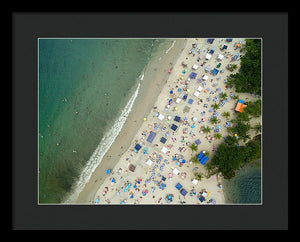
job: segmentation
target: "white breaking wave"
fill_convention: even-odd
[[[170,48],[166,50],[165,54],[166,53],[167,54],[173,47],[176,41],[177,40],[174,40]]]
[[[70,203],[75,202],[85,185],[89,180],[92,174],[101,161],[104,156],[109,149],[120,132],[133,106],[135,100],[138,94],[140,86],[140,82],[135,92],[132,96],[119,117],[110,130],[105,134],[100,143],[92,155],[84,168],[76,185],[74,191],[64,203]],[[142,78],[145,77],[143,73]]]
[[[140,77],[140,80],[143,80],[144,78],[144,70],[139,77]]]

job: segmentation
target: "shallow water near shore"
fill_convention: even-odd
[[[173,40],[136,39],[39,39],[39,46],[39,203],[60,203],[66,193],[70,190],[78,178],[83,169],[102,139],[119,118],[122,112],[137,90],[139,80],[143,78],[143,70],[152,54],[158,47],[165,51],[165,46],[169,47]]]
[[[261,199],[262,194],[261,189],[262,189],[261,178],[262,177],[261,170],[261,166],[260,161],[256,161],[254,164],[248,165],[244,167],[238,171],[235,177],[230,180],[226,180],[222,183],[224,183],[224,190],[226,199],[226,203],[239,204],[258,204],[262,203],[262,197]]]

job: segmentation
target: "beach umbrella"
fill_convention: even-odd
[[[187,89],[187,92],[190,92],[190,89]]]
[[[218,133],[219,131],[219,129],[217,129],[214,131]]]
[[[95,201],[95,203],[99,203],[101,201],[97,198]]]
[[[143,120],[146,121],[147,119],[146,120],[145,116]]]
[[[173,94],[173,91],[171,89],[170,94]]]
[[[111,170],[109,169],[107,169],[106,174],[110,174]]]
[[[178,92],[181,92],[183,90],[180,88],[178,88]]]

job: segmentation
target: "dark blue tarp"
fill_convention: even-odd
[[[184,197],[188,192],[183,188],[180,192]]]
[[[214,53],[214,50],[210,50],[209,53],[212,54]]]
[[[179,128],[174,124],[172,124],[171,129],[175,131],[177,130],[175,129]]]
[[[208,39],[207,41],[212,44],[214,41],[214,39]]]
[[[206,201],[204,200],[206,199],[202,196],[199,197],[200,202]]]
[[[179,116],[175,116],[174,120],[178,122],[180,122],[181,118]]]
[[[156,135],[156,133],[151,131],[147,139],[148,142],[152,143],[152,142]]]
[[[135,147],[135,148],[138,152],[140,150],[142,146],[139,144],[138,143]]]
[[[176,187],[179,191],[182,187],[183,186],[179,183],[178,184],[177,182]]]
[[[183,97],[184,101],[185,100],[187,99],[187,95],[185,94]]]
[[[231,42],[233,40],[231,38],[227,38],[226,40],[227,42]]]
[[[190,74],[190,78],[191,78],[195,79],[197,75],[197,74],[193,72]]]
[[[166,138],[162,137],[160,140],[160,142],[164,143],[168,140]]]
[[[224,45],[222,49],[225,50],[223,49],[227,49],[228,46],[226,45]]]

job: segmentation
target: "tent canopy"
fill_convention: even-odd
[[[185,106],[183,110],[184,113],[188,113],[190,111],[190,107],[186,106]]]
[[[183,188],[180,192],[184,197],[188,192]]]
[[[181,118],[179,116],[175,116],[174,121],[179,122],[180,122]]]
[[[189,99],[188,103],[191,104],[193,103],[193,99]]]
[[[205,199],[203,196],[202,196],[200,196],[199,199],[201,203],[206,200]]]
[[[161,141],[164,145],[166,143],[167,139],[163,137],[160,139],[160,143]]]
[[[196,64],[194,64],[192,68],[192,69],[197,70],[198,69],[198,65]]]
[[[195,91],[194,94],[196,97],[199,97],[200,93],[197,91]]]
[[[207,81],[208,80],[208,76],[206,75],[204,75],[202,79],[206,80]]]
[[[222,60],[224,56],[221,54],[219,54],[218,59],[221,60]]]
[[[166,153],[167,152],[167,148],[165,147],[163,147],[161,151],[164,153]]]
[[[174,124],[172,124],[171,129],[175,131],[177,131],[175,130],[179,127]]]
[[[181,99],[179,98],[177,98],[176,101],[176,103],[180,103]]]
[[[152,131],[150,131],[150,133],[147,139],[148,142],[152,143],[152,142],[156,135],[156,133]]]
[[[201,142],[198,138],[195,142],[197,145],[201,144]]]
[[[139,144],[138,143],[135,147],[135,148],[138,152],[140,150],[142,146]]]
[[[204,57],[208,60],[212,57],[211,54],[206,54],[206,57]]]
[[[214,42],[214,38],[209,38],[207,41],[212,44]]]
[[[152,162],[149,158],[146,163],[149,167],[150,166],[153,164],[153,160]]]
[[[214,68],[212,72],[213,75],[217,75],[219,71],[218,69]]]
[[[174,174],[177,175],[181,172],[179,170],[175,168],[173,171]],[[180,183],[179,182],[179,184],[180,184]]]
[[[193,72],[190,74],[190,78],[191,78],[195,79],[197,75],[195,72]]]
[[[162,121],[164,119],[164,115],[160,114],[159,113],[158,119]]]
[[[235,111],[241,112],[245,112],[244,108],[248,106],[240,102],[238,102],[236,106]]]
[[[178,184],[177,182],[176,187],[179,191],[182,187],[183,186],[179,183]]]

